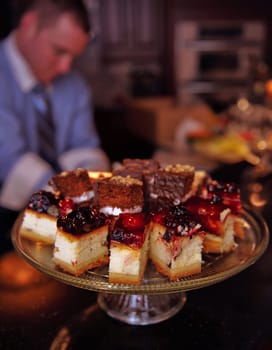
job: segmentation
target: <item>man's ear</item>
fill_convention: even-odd
[[[20,29],[24,31],[25,35],[30,36],[31,36],[37,32],[38,28],[38,24],[39,20],[37,12],[33,11],[29,11],[22,16],[20,23]]]

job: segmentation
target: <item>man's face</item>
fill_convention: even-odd
[[[68,72],[70,69],[74,59],[82,53],[88,43],[89,37],[74,20],[72,16],[68,13],[59,16],[57,20],[50,25],[37,28],[31,34],[31,47],[28,54],[28,60],[37,79],[46,84],[50,83],[57,76]]]

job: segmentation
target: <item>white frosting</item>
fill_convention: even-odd
[[[72,199],[75,203],[79,203],[90,200],[91,199],[94,197],[94,191],[93,190],[85,192],[79,196],[75,197],[72,197]]]
[[[138,213],[142,211],[142,207],[140,206],[136,206],[132,208],[126,209],[122,209],[118,207],[105,206],[105,207],[100,208],[100,212],[104,213],[106,215],[118,216],[119,214],[124,213]]]

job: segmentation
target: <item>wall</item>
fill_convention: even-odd
[[[113,0],[86,0],[95,25],[96,37],[81,62],[81,66],[88,78],[93,88],[94,98],[97,104],[105,107],[120,106],[133,95],[132,82],[132,72],[135,71],[142,83],[139,88],[145,93],[145,83],[149,85],[146,94],[176,95],[174,59],[174,37],[175,25],[178,21],[187,20],[198,20],[202,19],[209,20],[215,19],[220,20],[262,20],[267,26],[267,36],[265,44],[264,57],[268,63],[272,65],[272,2],[265,0],[244,1],[228,0],[217,1],[213,0],[161,0],[157,1],[147,0],[136,1],[128,0],[123,1]],[[154,37],[153,44],[159,39],[160,45],[151,52],[138,45],[136,41],[131,40],[131,31],[138,32],[142,24],[135,25],[127,13],[136,5],[146,13],[150,9],[159,7],[160,11],[150,11],[151,16],[157,18],[152,20],[155,27],[160,29],[159,36]],[[159,79],[151,81],[152,76]],[[116,33],[109,37],[110,32]],[[112,21],[109,27],[109,17]],[[118,27],[118,22],[123,25]]]

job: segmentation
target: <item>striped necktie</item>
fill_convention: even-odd
[[[37,124],[38,142],[39,152],[40,156],[54,166],[55,165],[56,157],[55,139],[54,130],[54,124],[53,119],[52,108],[49,97],[48,93],[43,86],[39,85],[34,88],[32,94],[34,107],[37,113]]]

